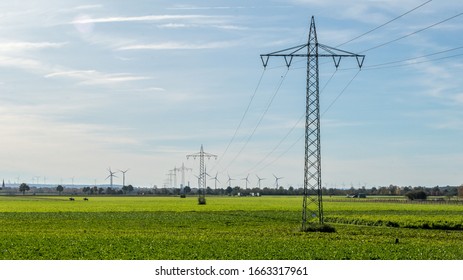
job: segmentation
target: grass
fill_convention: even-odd
[[[423,221],[462,224],[462,207],[457,205],[419,205],[342,203],[325,203],[325,218],[330,219],[347,219],[330,224],[337,228],[335,233],[317,232],[300,232],[302,198],[295,197],[207,197],[207,205],[198,205],[196,197],[179,198],[175,197],[90,197],[88,202],[76,196],[76,201],[69,201],[67,197],[18,196],[14,197],[0,197],[0,259],[88,259],[225,259],[364,259],[463,259],[461,230],[435,230],[406,227],[406,223]],[[396,222],[400,226],[388,226],[384,224],[368,225],[369,221],[378,220]]]

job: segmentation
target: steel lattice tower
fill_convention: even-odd
[[[337,69],[339,65],[342,57],[355,57],[360,68],[362,67],[365,56],[341,50],[318,43],[314,17],[312,16],[311,21],[308,42],[309,43],[262,55],[260,56],[264,67],[266,67],[270,57],[275,56],[283,57],[288,68],[290,67],[294,57],[307,57],[306,105],[305,138],[305,155],[304,178],[304,187],[302,217],[302,231],[307,228],[308,223],[324,223],[322,198],[321,169],[320,121],[319,82],[319,57],[331,57]],[[306,53],[302,52],[307,49]]]
[[[217,159],[217,156],[212,154],[206,153],[205,153],[203,149],[203,145],[201,145],[200,151],[201,152],[185,156],[189,159],[191,157],[195,159],[199,157],[200,161],[199,175],[198,180],[198,200],[199,204],[205,204],[206,184],[206,173],[204,161],[204,157],[209,158],[213,157],[213,158]]]

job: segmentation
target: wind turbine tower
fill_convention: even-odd
[[[320,117],[319,94],[319,58],[327,57],[332,59],[337,69],[342,58],[347,57],[355,58],[360,69],[363,64],[365,56],[352,53],[318,43],[314,17],[312,16],[309,30],[308,43],[266,54],[260,55],[264,68],[266,67],[270,57],[283,57],[288,68],[290,67],[294,57],[307,57],[306,98],[305,147],[304,186],[302,217],[302,230],[306,231],[308,223],[318,223],[323,224],[322,188],[321,179],[321,157],[320,134]]]
[[[212,177],[211,180],[213,179],[215,181],[215,185],[214,186],[216,191],[217,187],[217,182],[221,183],[220,182],[218,179],[218,173],[217,171],[215,177]]]
[[[228,178],[227,182],[229,187],[231,187],[231,181],[236,180],[232,178],[231,178],[229,174],[228,173]]]
[[[125,185],[125,175],[127,171],[128,173],[129,169],[125,169],[127,170],[119,170],[123,175],[123,188]]]
[[[261,186],[261,181],[267,179],[265,178],[260,178],[257,174],[256,176],[258,179],[258,187],[260,190]]]
[[[248,188],[249,178],[248,180],[249,176],[249,175],[248,173],[247,177],[241,179],[244,180],[245,180],[245,187],[247,191]]]
[[[279,183],[278,183],[280,179],[282,179],[285,177],[277,177],[276,175],[272,174],[275,178],[275,181],[276,189],[280,188],[279,187]]]
[[[113,187],[113,177],[118,177],[114,174],[116,173],[114,170],[114,172],[110,169],[112,168],[108,168],[109,174],[106,178],[105,180],[109,179],[108,178],[110,179],[110,184],[112,190]]]

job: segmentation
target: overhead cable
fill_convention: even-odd
[[[385,26],[395,21],[412,12],[433,1],[431,0],[428,1],[400,15],[395,18],[390,20],[385,23],[370,30],[360,35],[341,44],[336,47],[337,48],[343,45],[347,44],[360,38],[377,30],[380,28]]]

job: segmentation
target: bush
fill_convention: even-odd
[[[412,191],[407,193],[406,196],[409,200],[414,200],[416,199],[425,200],[427,199],[427,195],[424,191],[420,190],[418,191]]]
[[[326,224],[310,223],[312,224],[306,225],[308,226],[304,229],[301,228],[301,231],[306,232],[328,232],[332,233],[337,231],[336,230],[333,226]]]
[[[198,200],[198,204],[203,205],[207,204],[206,203],[206,198],[204,197],[199,197]]]

